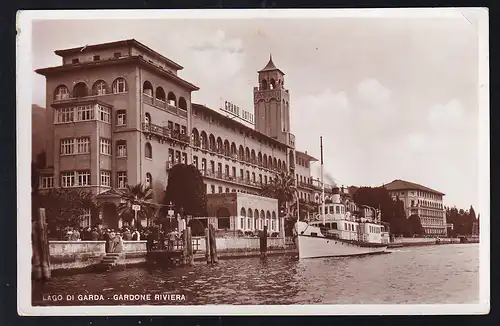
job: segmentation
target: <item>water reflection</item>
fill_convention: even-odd
[[[400,248],[391,254],[356,258],[334,258],[299,260],[295,257],[275,256],[263,260],[256,258],[225,260],[214,266],[199,263],[192,267],[176,268],[133,268],[101,274],[86,274],[58,277],[43,285],[34,282],[33,295],[35,305],[55,304],[41,300],[43,294],[72,293],[90,294],[94,293],[105,294],[105,300],[96,302],[57,302],[61,305],[90,304],[94,305],[141,304],[157,305],[166,304],[293,304],[331,303],[345,304],[366,303],[374,304],[387,303],[473,303],[478,301],[478,253],[479,246],[474,244]],[[112,300],[113,294],[156,294],[183,293],[188,302],[172,302],[157,300],[145,302]]]

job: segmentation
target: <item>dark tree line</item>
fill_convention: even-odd
[[[415,215],[410,216],[407,218],[403,202],[397,197],[394,201],[385,187],[360,187],[355,193],[353,199],[358,206],[365,205],[380,209],[382,221],[389,223],[391,235],[392,234],[397,236],[402,235],[406,237],[423,234],[423,229],[419,217]]]
[[[461,209],[446,207],[446,219],[447,223],[453,223],[453,229],[451,232],[452,236],[459,235],[471,235],[473,232],[473,222],[479,222],[479,217],[476,217],[475,209],[471,206],[468,211]]]

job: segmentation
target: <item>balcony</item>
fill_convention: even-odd
[[[186,109],[182,109],[178,107],[172,102],[167,102],[161,99],[155,98],[151,96],[148,94],[143,93],[142,95],[142,99],[143,103],[145,103],[167,111],[171,113],[179,116],[185,118],[187,118],[187,111]]]
[[[190,137],[185,134],[183,134],[179,131],[173,131],[169,128],[153,124],[147,123],[142,123],[142,131],[148,135],[150,139],[153,135],[158,137],[160,141],[169,140],[182,145],[190,145]]]
[[[205,177],[232,183],[243,185],[254,187],[260,190],[263,186],[263,184],[257,181],[253,181],[242,177],[238,177],[228,174],[222,172],[199,169],[200,173]]]

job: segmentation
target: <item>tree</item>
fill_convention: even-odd
[[[274,198],[278,200],[278,207],[279,211],[285,211],[287,207],[287,203],[294,201],[295,195],[297,190],[295,186],[295,180],[292,174],[282,171],[276,174],[272,182],[264,186],[261,191],[261,195],[269,197]]]
[[[418,215],[411,215],[408,219],[408,223],[407,232],[406,236],[420,235],[424,234],[424,232],[420,219]]]
[[[299,199],[300,220],[304,220],[308,215],[311,217],[315,216],[319,212],[318,208],[320,204],[318,203],[312,202],[308,202],[302,199]],[[290,205],[291,209],[296,211],[297,202],[292,202],[294,203]]]
[[[140,228],[140,221],[144,219],[149,219],[153,217],[158,206],[153,201],[154,197],[154,193],[151,187],[147,187],[141,183],[142,184],[131,185],[127,185],[126,189],[121,192],[122,203],[119,204],[118,209],[118,215],[125,221],[131,222],[135,217],[135,212],[132,208],[133,205],[139,205],[140,209],[137,213],[137,228]]]
[[[82,221],[82,215],[88,210],[92,211],[98,209],[99,205],[95,200],[95,195],[91,192],[85,191],[80,189],[62,188],[52,189],[45,192],[36,194],[33,198],[33,206],[36,207],[45,208],[46,216],[49,232],[52,234],[56,234],[66,227],[78,227]]]
[[[164,217],[168,215],[169,206],[171,202],[173,206],[172,208],[177,212],[183,211],[186,215],[204,217],[202,216],[207,216],[207,202],[206,187],[203,181],[203,177],[198,169],[194,165],[178,164],[169,171],[168,181],[163,202],[163,206],[160,210],[160,215]]]

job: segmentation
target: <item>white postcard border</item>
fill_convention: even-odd
[[[17,14],[17,79],[16,83],[17,89],[17,191],[18,225],[17,234],[18,242],[17,251],[18,263],[17,288],[18,313],[25,316],[42,315],[100,315],[104,316],[121,315],[245,315],[253,314],[266,315],[371,315],[391,314],[395,315],[446,314],[483,314],[490,311],[490,243],[489,224],[490,220],[489,133],[489,54],[488,11],[484,8],[433,8],[415,9],[314,9],[298,10],[286,9],[232,10],[119,10],[67,11],[24,11]],[[29,77],[33,69],[31,48],[32,20],[59,19],[193,19],[201,17],[205,19],[302,18],[327,18],[344,17],[415,18],[430,17],[441,18],[462,16],[477,27],[479,35],[479,131],[479,210],[481,214],[480,233],[480,298],[478,304],[370,305],[240,305],[178,306],[58,306],[46,307],[32,306],[31,279],[31,176],[31,123],[32,81]]]

